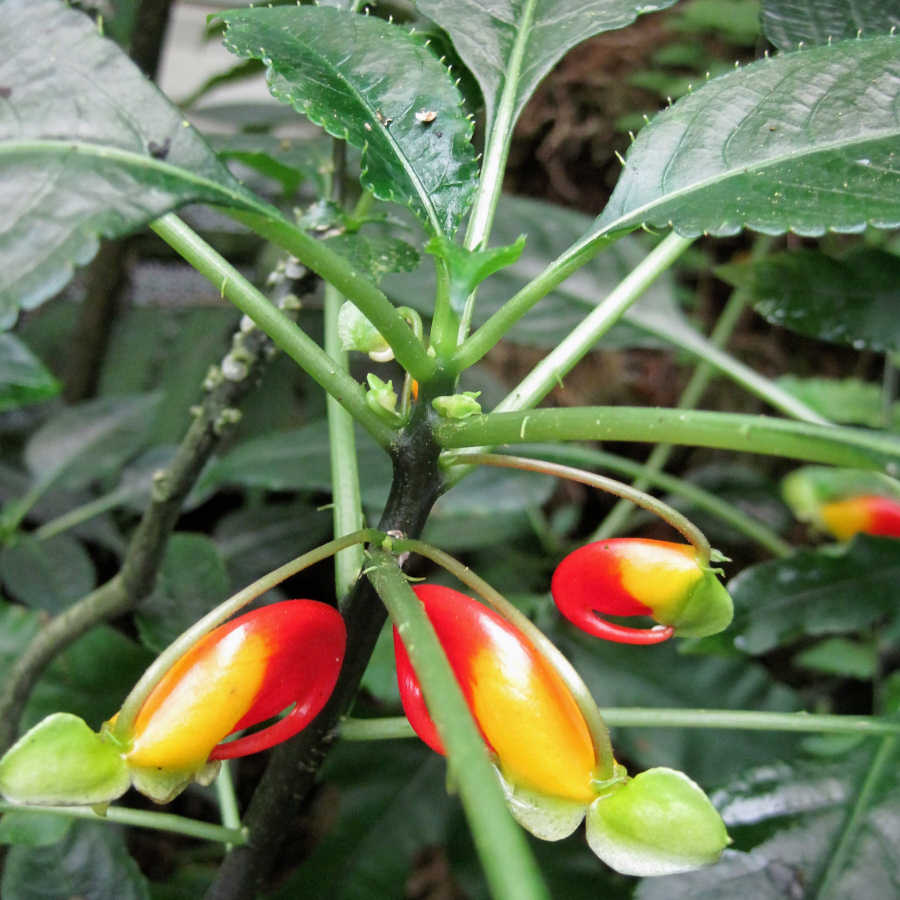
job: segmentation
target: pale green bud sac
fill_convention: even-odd
[[[654,768],[640,774],[615,791],[594,801],[587,814],[587,840],[592,850],[602,861],[620,873],[642,877],[672,874],[693,870],[716,862],[724,849],[730,842],[723,821],[703,791],[683,773],[667,768]]]
[[[366,395],[366,400],[368,404],[374,411],[383,416],[385,412],[395,415],[398,397],[392,386],[392,381],[385,382],[373,374],[369,373],[366,378],[370,388]]]
[[[453,419],[461,419],[471,415],[480,414],[482,410],[477,398],[481,392],[473,392],[469,391],[458,394],[435,397],[431,403],[436,412],[443,417]]]
[[[38,805],[91,805],[107,803],[124,794],[130,785],[130,773],[119,748],[93,731],[79,717],[66,713],[56,713],[41,721],[17,741],[0,760],[0,793],[11,802]]]
[[[386,362],[393,359],[393,352],[382,336],[363,313],[352,303],[348,301],[343,304],[339,310],[337,326],[339,338],[343,349],[348,351],[353,350],[368,353],[373,360],[381,362]]]

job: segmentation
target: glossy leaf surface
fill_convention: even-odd
[[[256,204],[183,117],[116,45],[100,36],[91,20],[56,0],[4,0],[0,7],[3,23],[0,39],[0,228],[0,328],[9,328],[20,308],[31,309],[60,289],[70,279],[74,266],[87,263],[96,253],[99,238],[125,235],[175,207],[195,201],[250,207]]]
[[[721,267],[716,273],[732,284],[744,288],[756,310],[773,323],[813,338],[880,351],[900,349],[900,257],[888,252],[872,249],[858,251],[840,260],[811,249],[801,249],[793,252],[774,254],[755,262],[739,263]]]
[[[453,234],[470,201],[478,168],[470,141],[473,126],[461,106],[462,98],[449,73],[423,42],[402,29],[378,19],[329,8],[289,7],[232,11],[220,16],[227,26],[225,44],[234,54],[265,59],[270,90],[276,98],[288,103],[328,132],[363,150],[362,181],[377,197],[408,205],[432,232]],[[426,121],[421,114],[435,112],[435,118]]]
[[[900,28],[900,8],[894,0],[763,0],[761,14],[763,30],[773,44],[783,50],[795,50],[801,42],[805,44],[826,44],[830,41],[856,37],[858,32],[867,37],[879,32],[888,32],[893,28]]]
[[[844,549],[802,550],[783,560],[774,560],[749,567],[728,584],[735,603],[735,617],[732,630],[736,646],[750,654],[760,654],[780,645],[794,641],[804,635],[822,635],[864,629],[896,610],[896,586],[900,571],[900,542],[886,538],[872,538],[860,536]]]
[[[708,82],[658,115],[630,147],[621,178],[593,233],[599,235],[646,223],[660,227],[672,224],[684,236],[734,234],[746,227],[774,235],[790,230],[802,235],[822,235],[826,230],[859,231],[867,224],[890,228],[900,224],[900,162],[898,158],[900,75],[896,65],[899,37],[888,36],[839,43],[762,60]]]
[[[485,101],[489,128],[493,121],[500,97],[509,82],[513,95],[513,122],[543,78],[568,50],[590,37],[603,32],[626,27],[640,14],[669,7],[675,0],[541,0],[456,0],[449,3],[438,0],[416,0],[416,6],[446,30],[460,56],[479,82]],[[510,72],[517,41],[522,46],[519,72]]]

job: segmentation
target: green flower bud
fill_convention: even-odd
[[[396,409],[398,397],[392,386],[392,381],[385,382],[373,374],[369,373],[366,378],[370,388],[366,395],[366,400],[369,406],[378,414],[384,416],[385,412],[390,413],[392,417],[396,416]]]
[[[393,351],[389,345],[371,322],[353,303],[348,301],[343,304],[339,311],[337,325],[338,334],[343,349],[368,353],[375,361],[386,362],[393,359]]]
[[[481,392],[473,392],[469,391],[458,394],[435,397],[431,403],[436,412],[443,417],[453,419],[461,419],[474,414],[480,414],[482,410],[477,398]]]
[[[730,842],[723,821],[703,791],[683,773],[667,768],[653,768],[642,773],[619,788],[593,802],[587,814],[587,840],[594,853],[611,868],[623,874],[639,876],[656,876],[690,871],[716,862],[723,850]]]

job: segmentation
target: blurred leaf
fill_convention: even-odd
[[[22,725],[24,730],[54,712],[69,712],[82,718],[95,730],[116,712],[130,689],[152,660],[152,655],[135,642],[108,626],[97,626],[80,638],[55,660],[45,672],[29,698]]]
[[[820,377],[803,378],[785,374],[777,379],[778,385],[800,399],[814,410],[833,422],[840,424],[860,425],[872,428],[890,427],[897,428],[900,424],[900,404],[894,402],[891,407],[891,422],[884,422],[883,394],[881,386],[854,378],[836,379]]]
[[[290,491],[331,492],[330,446],[327,428],[324,422],[317,422],[298,429],[271,434],[242,443],[226,456],[213,462],[201,478],[200,487],[229,484],[261,488],[274,491]],[[357,445],[364,503],[370,506],[381,506],[386,498],[391,476],[390,461],[384,451],[370,440],[357,433]]]
[[[556,618],[549,635],[578,670],[600,707],[720,708],[784,711],[797,709],[798,700],[792,691],[774,681],[764,669],[741,658],[723,658],[682,654],[670,643],[642,648],[637,660],[634,647],[613,645],[584,634]],[[746,767],[789,755],[796,746],[796,738],[789,734],[720,730],[712,738],[709,729],[615,728],[612,740],[618,757],[639,768],[666,766],[683,770],[703,785],[717,783]]]
[[[734,234],[747,227],[775,235],[790,230],[802,235],[822,235],[827,229],[856,232],[870,224],[884,228],[900,226],[900,176],[893,162],[900,133],[900,75],[893,66],[898,39],[890,36],[848,41],[759,61],[707,82],[656,116],[629,148],[625,167],[609,202],[586,240],[641,225],[670,226],[684,236]]]
[[[446,794],[444,779],[445,761],[418,741],[382,741],[375,744],[341,742],[328,757],[323,770],[329,788],[337,793],[328,800],[339,812],[337,820],[300,869],[277,890],[265,896],[270,900],[292,900],[301,895],[309,900],[382,900],[405,895],[404,887],[419,853],[429,846],[438,845],[445,839],[449,812],[457,803]]]
[[[382,704],[399,705],[400,699],[396,673],[393,637],[393,628],[390,622],[386,622],[380,633],[373,652],[362,679],[361,686]]]
[[[5,602],[0,599],[0,678],[5,681],[8,671],[18,657],[38,631],[40,626],[40,616],[35,612],[18,605]]]
[[[900,541],[859,535],[849,545],[815,550],[801,550],[788,558],[769,561],[747,568],[727,585],[735,603],[735,619],[729,632],[737,648],[754,655],[764,653],[779,645],[791,643],[801,637],[857,631],[863,629],[896,610],[896,587],[900,572]]]
[[[103,397],[61,410],[32,435],[25,447],[25,464],[39,483],[46,484],[53,482],[71,489],[114,472],[143,445],[149,424],[160,398],[155,394],[124,397]]]
[[[827,674],[831,674],[866,680],[874,678],[878,669],[878,652],[873,644],[847,640],[840,638],[831,638],[820,642],[796,655],[793,659],[794,664],[799,667]]]
[[[270,91],[331,134],[362,150],[362,183],[379,198],[408,205],[431,231],[452,236],[471,201],[478,171],[471,141],[473,127],[461,106],[462,98],[449,73],[422,41],[403,29],[378,19],[329,8],[293,6],[234,11],[219,16],[226,24],[225,45],[233,54],[265,60]],[[433,123],[424,122],[416,115],[424,111],[437,112]]]
[[[759,36],[759,3],[752,0],[693,0],[691,2],[679,4],[668,25],[675,30],[689,34],[713,32],[717,38],[727,40],[739,45],[754,46]]]
[[[813,45],[855,37],[859,31],[866,37],[878,32],[888,32],[893,28],[900,27],[900,8],[890,0],[762,0],[762,26],[767,38],[781,50],[793,50],[801,43]]]
[[[90,592],[96,585],[95,570],[90,557],[80,542],[65,534],[60,534],[46,540],[39,540],[24,534],[14,543],[0,551],[0,575],[9,594],[24,605],[54,614],[61,612]]]
[[[146,880],[128,853],[120,830],[103,823],[76,820],[63,839],[53,845],[35,847],[15,846],[8,851],[1,884],[4,900],[45,900],[49,898],[89,900],[131,900],[150,900]]]
[[[155,653],[161,652],[177,637],[228,596],[229,581],[224,562],[214,542],[204,535],[180,532],[172,535],[167,544],[154,591],[139,606],[135,614],[135,620],[142,643]]]
[[[178,103],[181,108],[186,110],[193,106],[207,94],[216,88],[255,77],[262,74],[264,67],[259,60],[252,59],[242,61],[231,66],[223,71],[216,73],[209,77],[187,96]]]
[[[458,53],[481,87],[487,110],[486,120],[488,132],[492,129],[502,93],[507,87],[517,43],[521,50],[521,68],[511,86],[513,91],[512,122],[516,121],[523,107],[540,82],[568,50],[596,34],[625,27],[640,14],[668,8],[675,0],[515,0],[455,0],[449,3],[441,0],[417,0],[416,7],[436,22],[448,33]]]
[[[0,334],[0,412],[42,401],[59,394],[60,384],[57,380],[31,352],[25,344],[12,334]]]
[[[733,285],[747,289],[755,309],[773,323],[808,336],[833,342],[852,344],[855,349],[892,350],[900,349],[900,319],[896,313],[900,304],[900,257],[875,249],[863,249],[841,260],[833,258],[812,249],[771,255],[755,262],[738,263],[720,267],[716,273]]]
[[[64,815],[55,815],[42,812],[31,812],[24,810],[4,813],[0,821],[0,843],[5,844],[32,846],[45,846],[57,843],[66,835],[74,820]]]
[[[712,801],[721,812],[737,849],[726,851],[718,865],[692,873],[641,881],[634,900],[732,900],[736,897],[751,897],[755,900],[814,897],[853,898],[885,898],[895,896],[900,855],[900,791],[896,740],[885,739],[869,743],[838,763],[768,765],[752,771],[712,795]]]
[[[260,204],[237,182],[175,108],[113,42],[101,38],[92,20],[55,0],[3,0],[4,28],[0,38],[0,83],[4,90],[0,119],[0,204],[5,214],[3,247],[0,253],[0,329],[12,326],[20,309],[31,309],[61,289],[72,275],[73,266],[86,264],[96,253],[99,238],[124,235],[178,206],[194,200],[257,209]]]

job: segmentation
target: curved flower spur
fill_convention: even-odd
[[[651,769],[633,778],[600,747],[609,737],[592,732],[576,698],[552,662],[512,623],[465,594],[440,586],[424,585],[413,588],[427,613],[494,761],[511,813],[524,828],[543,840],[559,840],[572,834],[586,817],[588,843],[599,858],[623,874],[647,876],[682,872],[715,862],[729,841],[724,824],[703,791],[683,773],[664,768]],[[402,640],[394,630],[398,680],[404,711],[417,734],[437,752],[444,752]]]
[[[259,752],[291,737],[307,725],[323,707],[335,685],[343,659],[346,638],[344,622],[335,608],[314,600],[292,600],[272,604],[244,614],[212,630],[191,647],[166,672],[140,706],[132,723],[122,728],[116,715],[96,734],[77,715],[53,713],[25,734],[0,760],[0,791],[11,802],[37,804],[105,804],[122,795],[131,785],[158,803],[169,802],[193,780],[208,784],[218,771],[218,761]],[[230,735],[275,717],[290,706],[288,714],[264,729],[227,742]]]

